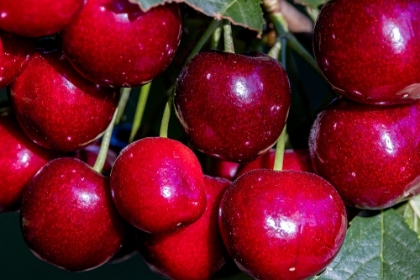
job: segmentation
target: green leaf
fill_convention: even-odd
[[[212,0],[208,1],[198,0],[173,0],[175,1],[167,0],[130,0],[130,2],[139,4],[142,10],[146,11],[153,7],[169,2],[185,3],[200,12],[217,19],[226,19],[232,22],[233,24],[242,26],[257,31],[260,35],[264,23],[263,14],[261,6],[261,0]]]
[[[293,1],[297,4],[298,4],[310,7],[310,8],[315,9],[329,1],[330,0],[297,0]]]
[[[330,279],[387,279],[391,280],[400,279],[420,279],[420,267],[419,263],[420,251],[420,244],[415,233],[409,228],[402,217],[396,213],[394,209],[390,209],[372,217],[357,217],[353,220],[349,229],[343,246],[337,257],[327,268],[323,274],[314,278],[323,280]]]

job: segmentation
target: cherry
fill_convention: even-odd
[[[177,4],[169,4],[155,7],[145,13],[140,9],[138,4],[133,4],[126,0],[89,0],[81,13],[62,33],[63,50],[71,63],[77,71],[87,78],[97,83],[117,87],[130,87],[139,86],[149,82],[164,71],[172,60],[180,42],[181,34],[181,15]]]
[[[63,29],[80,11],[84,5],[85,0],[62,0],[58,1],[52,0],[21,0],[17,1],[0,1],[0,28],[4,30],[24,36],[33,37],[39,37],[53,34]]]
[[[165,233],[174,231],[199,219],[206,209],[206,201],[203,174],[199,161],[193,152],[187,147],[178,141],[166,138],[156,137],[147,137],[132,143],[122,150],[113,167],[111,174],[111,190],[116,207],[125,220],[138,229],[151,233]]]
[[[91,167],[79,160],[72,158],[59,158],[48,163],[32,178],[23,196],[21,212],[21,223],[23,236],[31,251],[39,258],[61,268],[74,271],[82,271],[94,268],[108,261],[119,249],[125,234],[124,225],[113,204],[109,188],[109,179],[94,171]]]
[[[224,179],[205,176],[205,186],[207,197],[207,206],[206,210],[199,220],[188,226],[174,233],[167,234],[155,235],[144,233],[139,234],[139,248],[141,254],[151,269],[171,279],[195,279],[199,280],[212,279],[215,274],[226,262],[228,255],[220,235],[218,224],[218,213],[220,201],[226,188],[230,185],[230,181]]]
[[[37,171],[56,156],[50,151],[46,150],[35,144],[25,135],[12,115],[2,115],[0,118],[0,148],[0,164],[2,167],[0,170],[0,211],[10,211],[17,210],[20,205],[23,191],[27,183]]]
[[[212,157],[209,157],[209,163],[210,167],[208,171],[208,175],[215,177],[219,177],[224,178],[229,180],[233,180],[234,179],[238,169],[240,165],[239,163],[231,162]]]
[[[313,125],[310,138],[310,153],[316,172],[334,185],[345,202],[350,206],[365,209],[380,209],[389,207],[420,193],[420,133],[420,103],[415,103],[410,105],[386,107],[380,107],[372,105],[365,105],[342,98],[331,103],[326,110],[319,114]]]
[[[17,36],[0,30],[0,55],[1,59],[0,70],[0,89],[5,87],[12,83],[16,78],[22,71],[27,64],[31,56],[35,49],[35,45],[33,41],[29,39],[22,37]]]
[[[209,155],[233,162],[244,162],[252,160],[272,147],[275,143],[283,129],[290,105],[290,85],[285,71],[279,62],[266,55],[258,53],[251,53],[243,55],[215,51],[200,53],[191,59],[178,78],[175,91],[174,102],[177,116],[184,131],[193,145],[199,150]]]
[[[284,151],[283,170],[291,170],[302,171],[313,172],[313,170],[308,149],[299,149],[291,150],[293,149],[288,149]],[[239,167],[235,177],[236,178],[252,170],[257,169],[273,169],[274,165],[275,157],[275,149],[270,149],[269,151],[260,156],[256,159],[248,163],[243,164]]]
[[[322,9],[316,22],[314,32],[314,53],[320,69],[335,91],[342,95],[359,102],[373,104],[396,104],[411,102],[420,98],[420,19],[418,15],[420,11],[420,2],[400,0],[389,2],[381,0],[361,1],[333,0],[327,3]]]
[[[332,185],[320,177],[312,173],[297,171],[276,171],[264,169],[249,171],[239,178],[226,190],[220,206],[219,219],[221,232],[224,242],[233,258],[239,267],[253,278],[260,279],[306,279],[322,271],[334,258],[338,252],[344,240],[347,226],[345,207],[340,197]]]
[[[81,77],[62,56],[59,51],[46,54],[38,53],[34,54],[27,67],[10,87],[11,102],[18,120],[26,134],[34,141],[41,146],[55,150],[70,151],[80,149],[88,145],[100,137],[110,123],[118,102],[119,95],[114,89],[101,87]]]

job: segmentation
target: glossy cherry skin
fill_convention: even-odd
[[[209,163],[210,167],[208,173],[208,175],[215,177],[219,177],[224,178],[229,180],[233,180],[234,179],[238,169],[240,165],[239,163],[231,162],[212,157],[209,157]]]
[[[138,229],[150,233],[170,233],[199,219],[206,209],[206,199],[203,174],[199,161],[193,152],[186,146],[175,140],[158,137],[148,137],[134,142],[122,150],[113,167],[111,174],[111,190],[116,207],[125,220]]]
[[[333,0],[328,2],[322,9],[316,22],[314,30],[314,53],[321,71],[337,93],[359,102],[371,104],[381,104],[385,105],[407,103],[420,99],[420,16],[420,1],[412,1],[398,0],[390,2],[382,0],[362,1]]]
[[[139,235],[139,249],[141,254],[151,269],[171,279],[182,279],[197,280],[214,279],[213,277],[226,262],[228,254],[223,244],[218,225],[218,215],[219,205],[224,192],[231,182],[225,179],[210,177],[205,175],[205,186],[207,198],[207,206],[206,210],[199,220],[174,233],[158,235],[154,235],[143,233]]]
[[[299,171],[314,172],[312,166],[310,157],[308,149],[288,149],[284,151],[283,170],[292,170]],[[240,165],[235,176],[235,179],[242,175],[249,171],[256,169],[273,169],[274,165],[275,157],[275,149],[270,149],[270,150],[257,158],[253,161]]]
[[[103,264],[111,258],[119,249],[125,236],[123,220],[118,214],[113,203],[109,188],[109,179],[94,171],[91,167],[79,160],[72,158],[59,158],[48,163],[32,178],[23,196],[21,212],[21,224],[23,237],[31,250],[36,256],[45,261],[64,269],[74,271],[82,271],[92,269]]]
[[[23,191],[27,183],[38,170],[48,162],[56,156],[52,152],[41,147],[32,142],[24,133],[20,128],[13,115],[4,116],[3,114],[0,118],[0,170],[0,212],[17,210],[20,205]]]
[[[263,54],[257,53],[250,53],[244,55],[215,51],[200,53],[191,59],[178,78],[174,98],[174,103],[178,119],[184,131],[191,142],[197,149],[209,155],[233,162],[244,162],[252,160],[272,147],[278,138],[285,124],[290,104],[290,87],[288,78],[284,69],[279,62]]]
[[[21,0],[17,1],[0,1],[0,28],[7,31],[23,36],[32,37],[39,37],[53,34],[63,29],[80,11],[84,5],[85,0],[62,0],[58,1],[52,0]]]
[[[224,242],[234,260],[241,269],[255,279],[306,279],[322,271],[334,258],[340,249],[344,240],[347,226],[346,214],[343,202],[333,186],[316,174],[298,171],[276,171],[264,169],[249,171],[239,178],[226,190],[220,206],[219,216],[220,228]]]
[[[23,37],[17,36],[0,30],[0,89],[4,88],[14,81],[26,66],[32,54],[35,50],[35,43],[31,40]]]
[[[146,12],[141,11],[138,4],[133,4],[126,0],[89,0],[81,13],[62,33],[62,45],[64,53],[77,71],[87,78],[97,83],[117,87],[130,87],[139,86],[149,82],[164,71],[172,61],[181,39],[181,15],[177,4],[168,4],[156,7]]]
[[[43,54],[38,53],[34,54],[27,67],[11,86],[10,91],[11,101],[14,111],[21,126],[27,135],[36,143],[47,148],[63,151],[72,151],[80,149],[88,145],[100,137],[110,123],[118,102],[119,95],[115,89],[101,87],[81,77],[62,56],[60,52],[53,53]]]
[[[312,127],[310,138],[310,152],[314,168],[318,174],[332,183],[349,206],[365,209],[381,209],[389,207],[420,193],[420,133],[420,103],[388,107],[380,107],[372,105],[364,105],[343,98],[336,100],[325,110],[319,114]]]

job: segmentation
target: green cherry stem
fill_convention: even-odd
[[[212,40],[211,38],[210,48],[211,50],[218,49],[219,44],[222,32],[222,29],[219,25],[214,31],[212,34]]]
[[[269,56],[277,60],[279,56],[280,52],[282,48],[282,46],[280,40],[276,40],[275,44],[272,47],[269,51],[268,54]]]
[[[284,18],[282,14],[277,12],[269,13],[269,20],[273,23],[277,34],[281,37],[287,38],[290,48],[294,51],[300,56],[316,71],[320,73],[318,66],[314,58],[299,42],[294,35],[287,31],[287,26],[285,22]]]
[[[93,167],[93,168],[96,172],[101,173],[105,164],[112,134],[114,126],[119,109],[120,108],[117,108],[110,123],[103,136],[98,156]]]
[[[274,166],[274,170],[280,171],[283,167],[283,163],[285,146],[286,130],[286,125],[277,141],[276,146],[275,159]],[[281,43],[279,39],[278,39],[268,53],[269,56],[275,59],[278,59],[279,55],[279,53],[281,53],[281,57],[282,61],[281,61],[285,68],[286,60],[285,62],[286,56],[286,47],[287,41],[286,37],[285,40],[281,40]]]
[[[226,52],[235,53],[233,40],[231,23],[227,20],[224,20],[223,26],[224,42],[224,49]]]
[[[212,35],[215,31],[215,30],[221,26],[221,22],[220,20],[216,20],[214,19],[210,24],[203,34],[186,60],[187,63],[193,56],[199,52]]]
[[[121,88],[121,93],[119,102],[118,107],[119,108],[118,113],[116,117],[116,124],[118,124],[121,122],[126,106],[127,103],[131,92],[131,88]]]
[[[283,168],[283,164],[285,147],[286,129],[286,124],[278,140],[277,141],[275,155],[274,167],[273,169],[277,171],[281,171]]]
[[[162,137],[167,138],[168,136],[169,121],[170,121],[171,112],[173,104],[173,95],[171,95],[168,99],[168,100],[165,107],[161,123],[159,136]]]
[[[142,120],[144,113],[151,86],[151,81],[150,83],[143,85],[141,88],[137,105],[133,122],[133,124],[129,138],[129,143],[133,142],[134,139],[141,125]]]

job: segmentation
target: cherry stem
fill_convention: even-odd
[[[213,49],[218,49],[219,44],[222,32],[222,30],[220,26],[218,26],[214,31],[212,34],[212,38],[210,46],[210,49],[215,50]]]
[[[137,105],[133,122],[133,124],[129,138],[129,143],[132,143],[135,137],[136,136],[141,125],[144,112],[152,83],[150,81],[150,83],[143,85],[141,88]]]
[[[419,219],[420,217],[420,210],[418,206],[416,204],[411,198],[409,201],[409,204],[413,211],[416,215]]]
[[[282,14],[278,12],[269,13],[269,20],[273,23],[277,34],[282,38],[284,37],[288,40],[288,44],[292,50],[293,50],[300,56],[315,70],[320,74],[321,74],[319,69],[317,63],[314,58],[299,42],[294,35],[289,32],[288,31],[286,22]]]
[[[126,106],[127,102],[128,102],[131,91],[131,88],[121,88],[121,93],[119,102],[118,107],[119,108],[118,113],[116,117],[116,122],[114,123],[118,124],[121,122]]]
[[[186,62],[187,62],[202,49],[202,48],[215,31],[215,30],[221,26],[221,22],[220,20],[216,20],[214,19],[210,24],[203,34],[186,60]]]
[[[306,8],[306,12],[310,18],[311,18],[314,23],[318,17],[320,10],[316,8],[311,8],[307,6]]]
[[[277,141],[275,155],[274,167],[273,169],[277,171],[281,171],[283,168],[284,153],[285,149],[285,145],[286,125],[285,125],[283,130],[278,140]]]
[[[281,42],[278,40],[277,39],[275,43],[269,51],[268,54],[269,56],[277,60],[279,56],[280,51],[282,48]]]
[[[231,23],[227,20],[224,20],[223,28],[224,38],[224,49],[226,52],[235,53],[233,40]]]
[[[171,114],[171,110],[173,105],[173,95],[171,95],[168,99],[167,104],[166,102],[165,108],[162,119],[161,123],[159,136],[161,137],[168,138],[168,131],[170,118]]]
[[[116,108],[112,119],[102,138],[102,140],[98,156],[93,167],[93,168],[96,172],[101,173],[104,167],[106,160],[108,152],[114,126],[119,109],[120,108]]]

